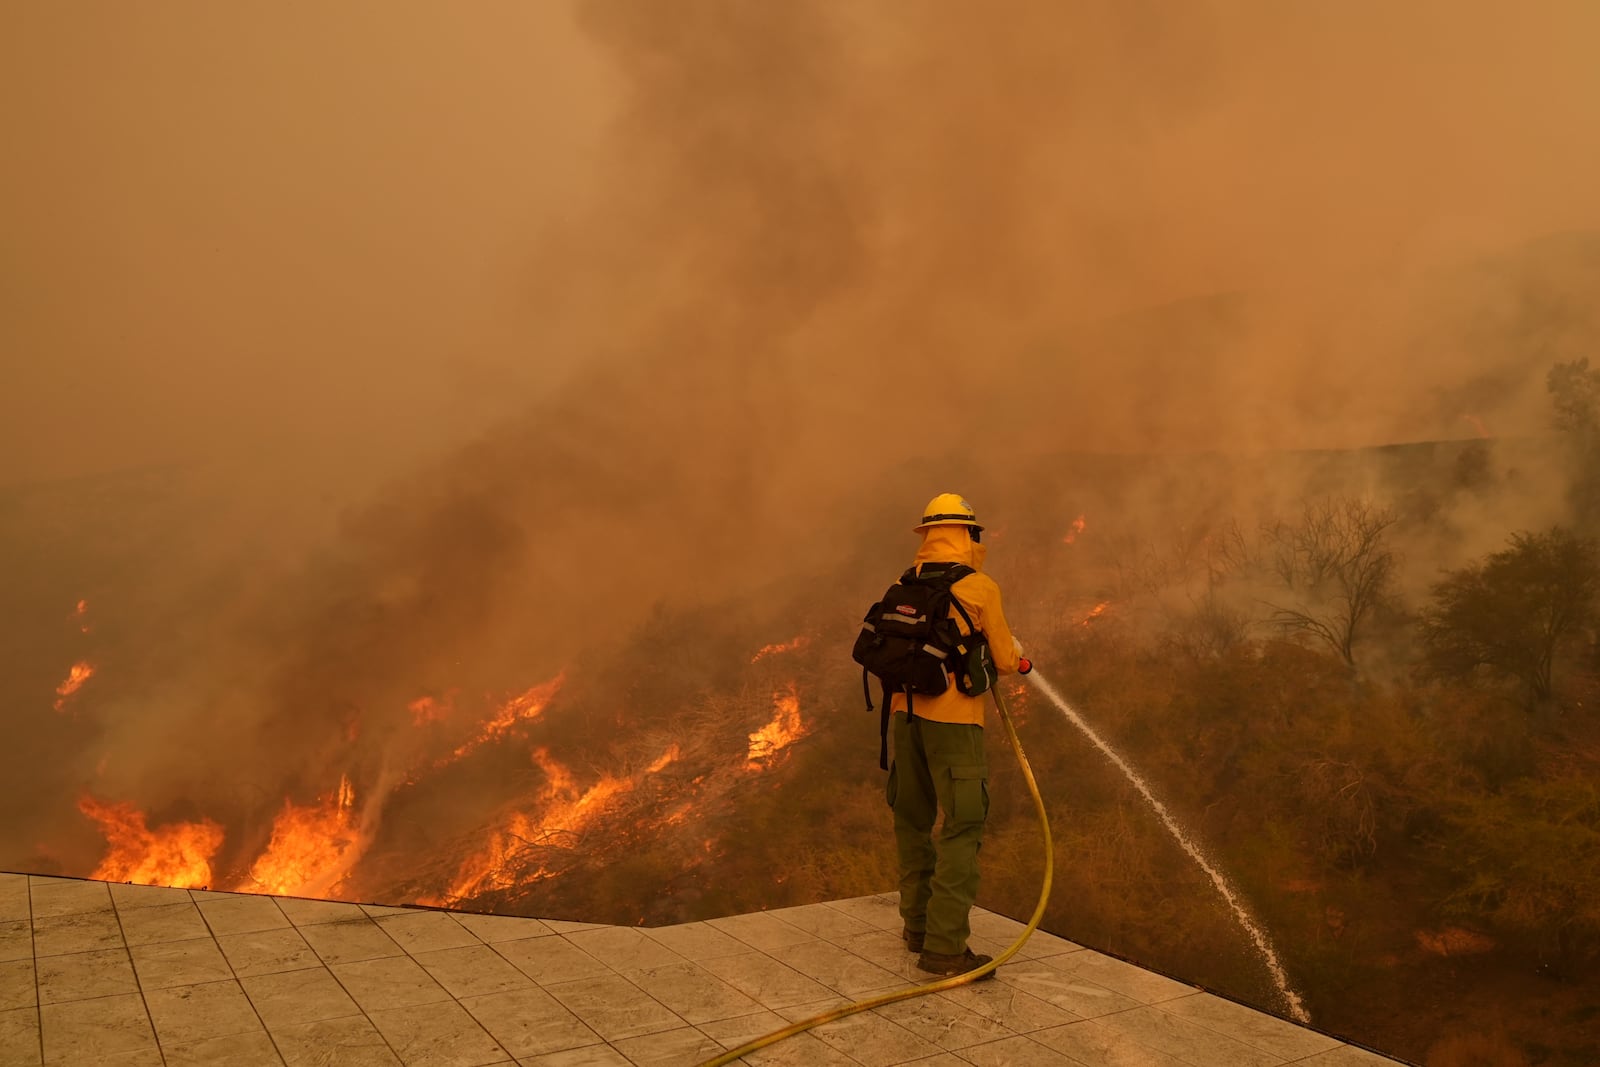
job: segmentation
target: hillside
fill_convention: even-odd
[[[442,686],[380,647],[398,592],[344,602],[311,671],[292,643],[242,681],[237,652],[279,626],[280,597],[329,565],[271,571],[248,544],[171,582],[171,546],[238,517],[203,504],[180,472],[119,484],[32,491],[9,500],[8,546],[19,555],[47,544],[21,607],[34,619],[65,606],[4,675],[14,705],[37,709],[6,757],[55,802],[8,818],[7,865],[60,873],[450,905],[477,910],[653,925],[878,891],[893,879],[876,753],[877,714],[866,713],[847,649],[862,611],[915,547],[888,489],[862,494],[835,516],[859,528],[827,571],[772,560],[764,583],[692,604],[661,599],[643,618],[558,659],[535,650]],[[1293,506],[1293,491],[1362,492],[1394,502],[1411,573],[1455,564],[1484,544],[1483,526],[1552,455],[1547,442],[1467,442],[1255,457],[1058,455],[982,498],[1009,615],[1042,669],[1143,775],[1233,882],[1273,938],[1317,1025],[1415,1060],[1464,1026],[1477,1033],[1487,1005],[1519,1004],[1523,1022],[1491,1022],[1481,1039],[1534,1050],[1539,1027],[1547,1062],[1581,1063],[1596,1050],[1584,905],[1552,895],[1583,872],[1547,869],[1527,855],[1524,902],[1473,890],[1472,858],[1546,831],[1595,762],[1600,739],[1579,713],[1532,719],[1489,692],[1417,684],[1408,673],[1406,610],[1378,621],[1351,674],[1337,659],[1264,625],[1254,594],[1222,604],[1202,597],[1230,525]],[[1051,811],[1059,860],[1046,929],[1275,1011],[1284,1006],[1236,921],[1122,776],[1029,687],[1006,689]],[[1040,875],[1031,807],[996,731],[983,905],[1019,917],[1031,910]],[[47,688],[80,655],[95,673],[52,712]],[[226,684],[256,687],[228,718]],[[328,692],[312,687],[343,660],[351,667]],[[888,482],[927,479],[926,471],[900,470]],[[180,746],[173,731],[205,726]],[[80,616],[71,596],[93,589]],[[1563,699],[1583,699],[1577,674]]]

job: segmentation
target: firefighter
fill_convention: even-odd
[[[904,940],[910,950],[919,953],[918,968],[941,976],[969,972],[993,959],[969,948],[970,915],[979,887],[978,857],[988,808],[987,771],[984,740],[985,696],[967,696],[954,686],[937,695],[914,697],[909,716],[904,693],[892,694],[893,750],[886,795],[892,809],[900,875],[899,888]],[[1015,674],[1027,663],[1004,618],[998,584],[981,570],[986,550],[973,508],[958,494],[945,493],[931,499],[915,529],[923,538],[913,562],[918,573],[929,563],[961,563],[977,571],[954,582],[950,589],[976,628],[986,635],[995,669],[1001,674]],[[953,604],[950,613],[963,633],[969,630]],[[940,811],[945,817],[936,839],[933,832]]]

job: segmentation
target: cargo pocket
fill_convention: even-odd
[[[952,805],[951,818],[958,823],[980,823],[985,821],[989,805],[986,767],[980,766],[952,766],[950,770],[952,781]]]
[[[891,762],[888,774],[886,788],[886,799],[889,807],[893,809],[896,797],[897,789],[897,761]]]

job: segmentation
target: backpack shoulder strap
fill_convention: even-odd
[[[936,578],[948,588],[968,576],[977,573],[974,568],[961,563],[940,564],[940,569],[933,575],[928,575],[927,578]],[[970,633],[977,633],[977,629],[968,612],[951,590],[951,602],[966,625]]]
[[[969,634],[977,634],[978,630],[970,616],[958,598],[952,593],[950,600],[952,604],[966,625]]]

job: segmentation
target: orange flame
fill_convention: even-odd
[[[107,853],[90,877],[99,880],[190,888],[209,888],[212,880],[210,861],[220,847],[224,836],[222,828],[211,820],[171,823],[154,830],[147,827],[145,815],[128,803],[105,803],[85,794],[78,802],[79,810],[98,823],[110,846]]]
[[[94,667],[86,661],[80,661],[72,666],[65,680],[56,687],[57,699],[54,704],[54,709],[59,712],[63,710],[66,700],[76,693],[95,672]]]
[[[1110,602],[1101,602],[1088,612],[1086,616],[1082,619],[1081,624],[1085,626],[1089,625],[1091,621],[1101,616],[1110,606]]]
[[[515,859],[519,848],[537,839],[538,832],[526,814],[518,812],[513,814],[504,829],[493,832],[485,848],[464,862],[450,886],[437,896],[422,898],[417,902],[424,905],[446,907],[479,893],[537,881],[547,874],[543,866],[531,871],[518,869]]]
[[[673,744],[664,754],[647,767],[645,774],[657,774],[679,758],[680,750],[678,745]]]
[[[530,721],[540,716],[565,682],[565,670],[545,683],[534,686],[503,704],[475,737],[457,748],[450,756],[435,763],[436,768],[459,759],[481,745],[499,738],[520,722]]]
[[[295,896],[329,896],[349,873],[368,843],[353,818],[355,792],[347,777],[342,777],[338,789],[314,805],[298,806],[288,800],[274,823],[267,849],[251,867],[249,876],[236,891]]]
[[[811,638],[801,635],[786,643],[770,644],[763,646],[752,658],[749,662],[754,663],[769,655],[777,654],[799,650],[809,645]]]
[[[658,773],[677,759],[680,751],[678,745],[672,745],[664,754],[636,775],[620,777],[608,774],[580,794],[569,769],[552,758],[545,748],[536,748],[533,753],[534,760],[545,772],[548,779],[540,797],[546,802],[539,814],[539,823],[543,836],[568,835],[567,839],[547,843],[571,845],[571,835],[578,835],[593,817],[607,806],[607,802],[636,788],[645,776]]]
[[[493,832],[486,847],[463,863],[451,885],[441,895],[418,902],[444,907],[480,893],[538,881],[550,873],[541,865],[530,870],[527,864],[519,862],[519,853],[528,846],[571,848],[577,844],[585,827],[620,797],[635,789],[646,775],[656,774],[679,758],[679,747],[674,745],[637,775],[621,777],[608,774],[580,794],[570,770],[553,758],[545,748],[536,748],[531,755],[547,776],[539,798],[544,804],[535,812],[514,812],[502,829]]]
[[[88,607],[86,599],[81,599],[77,601],[75,608],[74,616],[80,620],[80,632],[87,634],[90,632],[91,626],[83,619],[86,615]]]
[[[1482,419],[1478,415],[1471,413],[1462,413],[1461,418],[1468,423],[1473,429],[1477,437],[1481,439],[1489,439],[1491,435]]]
[[[1063,543],[1068,544],[1073,544],[1086,527],[1086,520],[1084,515],[1080,514],[1071,524],[1070,528],[1063,538]]]
[[[775,711],[773,719],[759,730],[750,734],[746,770],[756,771],[768,766],[777,753],[807,734],[800,717],[798,694],[794,683],[790,683],[786,688],[774,694],[773,700]]]

